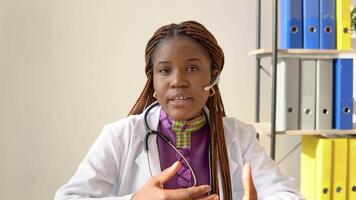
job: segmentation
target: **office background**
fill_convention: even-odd
[[[165,24],[191,19],[201,22],[215,35],[225,53],[226,64],[221,76],[220,86],[227,114],[247,122],[254,122],[255,104],[255,58],[248,55],[248,51],[253,50],[256,44],[256,1],[220,1],[206,0],[190,1],[186,0],[174,1],[73,0],[0,0],[0,195],[0,199],[12,199],[45,200],[53,198],[55,191],[73,175],[80,162],[98,136],[103,126],[126,116],[142,89],[145,81],[144,66],[144,50],[146,43],[156,29]],[[272,0],[263,0],[262,5],[262,47],[271,47]],[[262,76],[261,120],[269,121],[270,89],[268,76]],[[299,148],[280,164],[282,171],[299,179]],[[299,142],[299,138],[280,136],[277,141],[277,161]],[[262,136],[261,141],[268,150],[269,139]],[[268,67],[269,60],[265,59],[264,64]],[[352,4],[356,5],[356,0],[352,0]]]

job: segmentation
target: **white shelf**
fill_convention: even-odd
[[[352,49],[350,50],[346,50],[326,49],[278,49],[278,57],[281,58],[286,58],[290,57],[294,58],[313,59],[326,59],[345,58],[356,58],[356,51]],[[262,48],[264,49],[260,49],[254,50],[249,52],[249,55],[253,56],[257,56],[259,58],[268,57],[272,56],[272,49],[270,48]]]
[[[344,135],[346,136],[352,134],[356,135],[356,124],[353,124],[353,129],[347,130],[338,130],[334,129],[322,130],[285,130],[287,131],[276,130],[276,134],[281,135]],[[271,127],[270,123],[248,123],[252,125],[253,125],[256,130],[256,132],[260,134],[261,135],[270,135]]]

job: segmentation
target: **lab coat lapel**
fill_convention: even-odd
[[[230,174],[232,175],[236,172],[238,167],[238,163],[231,158],[231,155],[229,155],[229,164]],[[227,147],[228,152],[234,152],[234,151],[230,149],[232,148],[238,148],[234,145],[231,145],[235,143],[233,141],[232,143],[230,143]]]
[[[223,122],[225,138],[226,146],[228,153],[235,152],[237,147],[236,144],[238,141],[237,133],[235,132],[231,132],[230,129],[225,128],[227,122],[223,117]],[[234,173],[243,173],[241,172],[237,172],[238,167],[238,163],[234,160],[233,160],[231,155],[228,155],[229,159],[229,166],[230,174],[232,177]],[[220,164],[218,160],[218,182],[220,186],[220,194],[223,194],[222,189],[222,178],[221,180],[222,175],[220,169]],[[207,115],[208,118],[210,118],[208,107],[204,106],[204,111]],[[232,181],[233,184],[236,181]]]
[[[229,155],[229,164],[230,176],[233,177],[233,174],[237,172],[238,167],[238,163],[231,159],[231,155]],[[222,181],[222,177],[220,165],[220,161],[218,161],[218,176],[219,192],[220,196],[223,196]],[[237,146],[233,145],[236,141],[235,139],[234,141],[228,144],[227,143],[227,148],[228,152],[232,152],[231,149],[232,148],[237,148],[235,147]],[[234,187],[234,185],[233,184],[237,181],[232,180],[231,182],[232,184],[233,189]],[[227,134],[226,132],[225,134]],[[240,173],[242,173],[241,171]]]
[[[139,167],[143,172],[144,170],[146,174],[149,178],[151,176],[149,168],[150,169],[151,167],[152,173],[153,177],[154,176],[161,172],[161,169],[159,159],[158,150],[156,140],[157,135],[151,135],[149,138],[149,148],[148,155],[143,149],[142,151],[135,161]],[[149,162],[148,160],[149,158]],[[150,166],[149,164],[150,162]]]
[[[150,172],[150,167],[151,169],[153,177],[154,176],[161,172],[161,168],[159,158],[157,143],[157,136],[155,135],[150,135],[148,143],[148,150],[149,148],[148,154],[146,153],[144,149],[142,149],[142,151],[135,161],[140,168],[141,170],[145,171],[145,172],[149,178],[151,176]],[[158,124],[159,122],[160,106],[157,106],[151,110],[147,117],[147,121],[149,126],[152,130],[157,130]],[[142,141],[142,145],[144,145],[144,141]]]
[[[238,134],[236,129],[230,129],[228,123],[231,123],[231,121],[226,118],[223,118],[223,123],[225,139],[227,152],[228,152],[229,162],[229,167],[231,176],[233,176],[234,173],[240,173],[242,172],[237,172],[238,166],[239,165],[237,160],[234,159],[237,152],[238,147],[239,149],[239,141]]]

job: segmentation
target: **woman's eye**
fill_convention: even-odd
[[[199,70],[198,66],[192,65],[193,66],[189,66],[187,70],[188,71],[193,71],[191,72],[198,71]]]
[[[159,73],[163,74],[167,74],[171,71],[167,68],[161,68],[159,71]]]

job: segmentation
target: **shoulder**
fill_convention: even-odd
[[[142,123],[143,119],[143,114],[139,114],[137,115],[130,115],[126,117],[116,121],[110,123],[105,125],[104,128],[109,129],[115,132],[117,131],[115,130],[131,128],[137,126],[137,124]]]
[[[252,130],[250,129],[254,130],[253,126],[244,122],[241,121],[233,117],[223,117],[224,128],[230,129],[235,131],[239,131]]]
[[[110,136],[115,138],[118,139],[128,139],[137,133],[143,132],[144,131],[143,120],[143,114],[140,114],[136,115],[131,115],[119,120],[113,122],[108,124],[103,127],[103,131],[105,134],[109,134]]]
[[[111,134],[116,137],[120,137],[117,139],[124,139],[124,141],[126,141],[134,138],[137,139],[143,140],[145,136],[147,131],[145,127],[146,122],[149,128],[153,130],[156,130],[158,122],[159,116],[160,106],[154,106],[159,104],[154,104],[152,108],[151,106],[141,113],[136,115],[131,115],[127,116],[127,117],[104,126],[104,130],[105,130],[112,133]],[[146,115],[146,121],[145,118],[145,113]]]
[[[256,132],[253,126],[249,124],[243,122],[233,117],[223,117],[223,123],[225,136],[227,141],[231,141],[231,142],[235,140],[246,141],[246,139],[252,139],[256,137]]]

